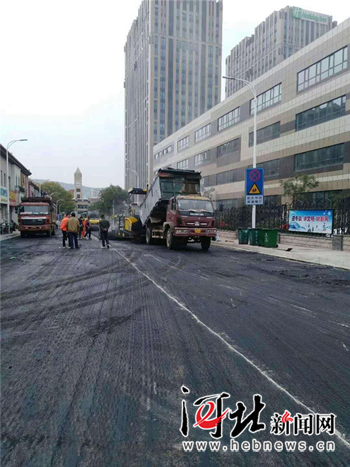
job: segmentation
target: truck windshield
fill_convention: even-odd
[[[208,214],[212,215],[214,211],[213,212],[213,207],[211,202],[206,200],[181,199],[180,199],[178,202],[178,207],[180,214],[186,215],[196,215],[200,214],[201,215]]]
[[[20,213],[31,214],[39,215],[48,214],[49,212],[49,206],[42,205],[27,205],[25,206],[20,206]]]

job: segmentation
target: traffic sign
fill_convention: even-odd
[[[246,205],[262,205],[264,202],[264,169],[260,168],[254,168],[250,169],[246,169]]]

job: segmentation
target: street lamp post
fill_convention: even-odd
[[[9,226],[10,224],[10,210],[9,195],[10,191],[9,174],[9,165],[8,154],[8,150],[10,146],[17,142],[29,141],[26,139],[16,139],[18,140],[13,140],[9,142],[6,148],[6,174],[7,178],[6,182],[7,192],[7,221]]]
[[[138,172],[136,170],[129,168],[129,170],[135,173],[137,178],[136,184],[137,182],[137,188],[140,188],[139,184],[140,180],[140,178]],[[139,199],[139,195],[136,195],[136,201],[138,204]]]
[[[240,78],[225,76],[223,76],[223,78],[228,79],[230,79],[243,82],[251,91],[253,95],[254,109],[254,118],[253,141],[253,168],[256,168],[256,153],[257,131],[257,97],[256,90],[254,86],[250,81]],[[252,228],[256,228],[256,205],[252,205]]]
[[[136,177],[137,177],[137,181],[136,184],[137,182],[137,187],[140,188],[139,185],[140,178],[138,172],[136,170],[129,168],[129,170],[134,173],[135,173]]]

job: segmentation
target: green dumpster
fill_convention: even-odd
[[[258,245],[260,246],[264,246],[264,239],[265,231],[268,229],[261,228],[259,229],[258,230]]]
[[[256,228],[254,228],[249,229],[249,241],[250,245],[259,245],[259,230],[261,230]]]
[[[247,229],[238,229],[238,236],[239,244],[248,244],[249,234],[249,230]]]
[[[278,229],[264,229],[263,236],[263,246],[269,248],[276,248],[278,244]]]

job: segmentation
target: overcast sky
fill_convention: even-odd
[[[124,116],[124,45],[128,31],[137,14],[141,0],[59,0],[13,0],[2,2],[0,36],[1,54],[0,121],[0,141],[5,147],[11,139],[28,138],[29,142],[17,143],[12,148],[13,154],[32,171],[34,178],[55,180],[72,183],[74,172],[78,166],[83,174],[83,185],[94,187],[104,187],[111,183],[123,186],[124,174],[123,124]],[[286,1],[250,1],[224,0],[223,61],[231,49],[244,37],[252,34],[255,27],[273,11],[286,6]],[[332,15],[339,24],[349,16],[349,8],[345,0],[299,0],[294,5],[305,9]]]

